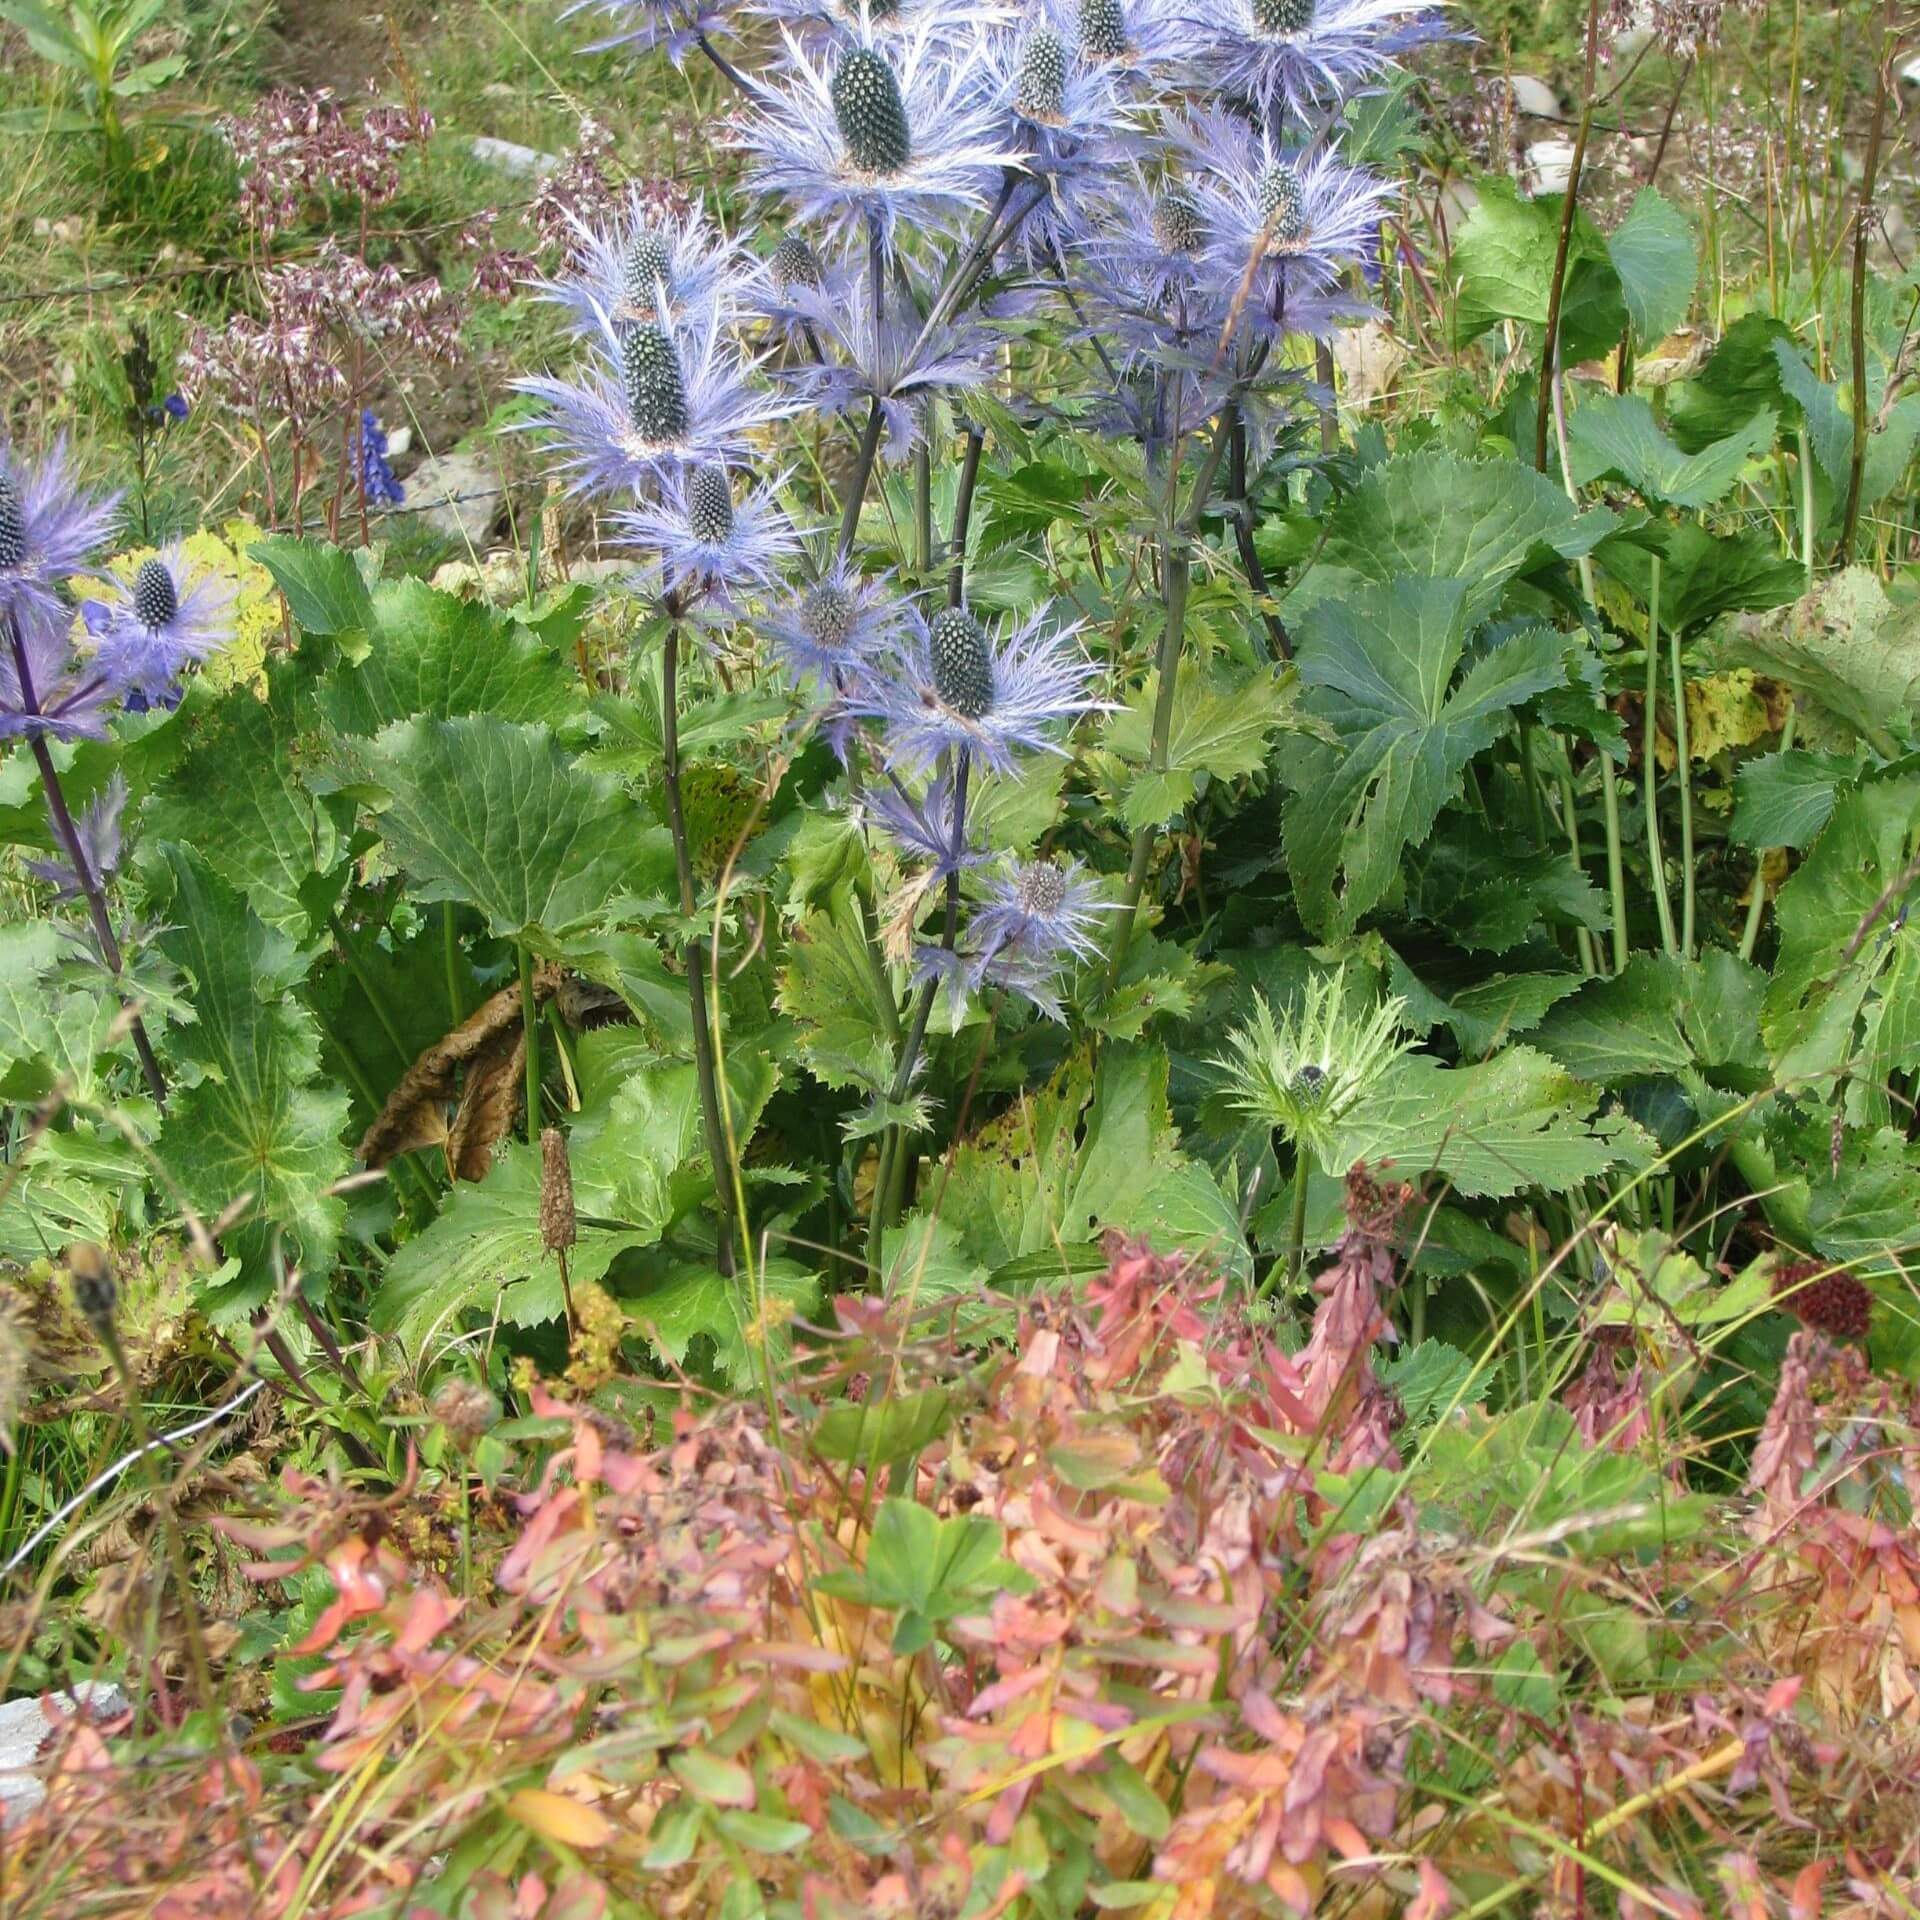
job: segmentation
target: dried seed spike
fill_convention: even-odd
[[[855,167],[868,174],[897,174],[911,158],[912,145],[904,101],[895,75],[886,58],[874,50],[856,47],[843,54],[830,85],[830,97],[847,155]]]
[[[538,1218],[543,1248],[550,1253],[558,1253],[575,1244],[577,1239],[577,1223],[566,1136],[559,1128],[547,1127],[540,1135],[542,1162]]]

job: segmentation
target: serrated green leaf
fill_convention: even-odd
[[[1720,500],[1735,485],[1748,461],[1772,449],[1775,429],[1774,415],[1763,411],[1727,438],[1689,455],[1661,430],[1647,401],[1638,395],[1598,393],[1584,401],[1568,423],[1570,463],[1575,484],[1586,485],[1606,476],[1622,481],[1649,499],[1696,510]]]
[[[1532,1042],[1582,1080],[1604,1085],[1651,1074],[1683,1074],[1694,1068],[1761,1074],[1767,1062],[1757,1039],[1765,976],[1734,954],[1717,948],[1690,962],[1669,955],[1635,954],[1621,975],[1588,982],[1573,999],[1553,1009],[1532,1036]]]
[[[1252,774],[1264,764],[1268,739],[1285,722],[1293,706],[1293,692],[1281,674],[1259,669],[1249,675],[1209,674],[1189,668],[1175,685],[1165,769],[1149,768],[1152,716],[1159,692],[1156,675],[1109,721],[1104,744],[1135,770],[1122,803],[1123,818],[1131,830],[1163,824],[1185,810],[1194,797],[1201,776],[1226,780]]]
[[[350,551],[326,542],[277,535],[257,540],[247,549],[247,558],[265,567],[286,599],[294,621],[307,635],[324,636],[367,632],[373,624],[373,602],[361,569]]]
[[[834,1406],[825,1410],[816,1420],[810,1442],[818,1453],[832,1461],[883,1467],[918,1454],[945,1431],[952,1419],[951,1395],[943,1388],[934,1387],[890,1396],[876,1403]]]
[[[1798,409],[1783,388],[1773,343],[1793,338],[1785,323],[1770,315],[1750,312],[1727,328],[1698,374],[1677,388],[1669,414],[1669,428],[1684,451],[1695,452],[1736,432],[1762,410],[1774,411],[1782,431],[1791,431],[1798,423]]]
[[[1649,1144],[1621,1115],[1594,1117],[1595,1096],[1540,1051],[1517,1045],[1482,1063],[1450,1068],[1424,1053],[1404,1057],[1339,1125],[1336,1152],[1323,1171],[1340,1175],[1356,1163],[1391,1162],[1400,1178],[1443,1175],[1457,1193],[1469,1198],[1498,1198],[1533,1188],[1557,1192],[1643,1156]]]
[[[1607,241],[1608,254],[1619,277],[1633,329],[1642,346],[1655,344],[1687,319],[1699,270],[1699,252],[1693,228],[1685,216],[1651,186],[1637,193],[1628,214]]]
[[[309,676],[299,663],[277,663],[268,670],[267,697],[262,701],[250,686],[237,688],[190,721],[188,753],[143,809],[143,822],[152,837],[190,848],[223,879],[240,890],[263,923],[301,942],[322,927],[344,876],[352,807],[339,796],[316,797],[301,775],[315,760],[317,712]]]
[[[1409,1422],[1422,1427],[1460,1407],[1475,1406],[1487,1396],[1494,1378],[1491,1369],[1477,1369],[1471,1357],[1440,1339],[1427,1339],[1395,1356],[1379,1368],[1381,1381],[1396,1395]]]
[[[473,714],[448,720],[416,719],[392,725],[354,750],[368,780],[389,854],[406,873],[416,901],[461,901],[480,910],[497,936],[524,939],[538,932],[554,937],[594,923],[617,893],[663,893],[672,880],[670,838],[614,780],[582,770],[547,730]]]
[[[1347,931],[1384,898],[1398,873],[1402,851],[1426,837],[1444,805],[1459,791],[1467,762],[1504,732],[1512,709],[1565,679],[1561,638],[1546,628],[1528,629],[1482,655],[1455,681],[1465,650],[1468,587],[1458,580],[1402,579],[1390,586],[1364,585],[1344,602],[1318,604],[1299,622],[1297,663],[1306,712],[1327,726],[1337,744],[1292,736],[1281,747],[1280,769],[1292,792],[1283,815],[1284,843],[1302,917],[1318,931]]]
[[[798,1056],[810,1071],[828,1087],[882,1089],[892,1079],[895,1051],[887,1036],[897,1025],[897,1008],[886,999],[860,911],[850,888],[843,885],[799,915],[789,929],[785,965],[780,978],[777,1004],[795,1024]]]
[[[1770,753],[1743,763],[1735,777],[1735,805],[1727,833],[1735,843],[1758,849],[1777,847],[1796,849],[1809,845],[1829,819],[1840,787],[1860,772],[1860,756],[1795,749]]]
[[[1796,599],[1805,580],[1799,564],[1780,555],[1776,547],[1753,533],[1714,534],[1690,518],[1665,525],[1661,531],[1665,552],[1662,568],[1661,609],[1663,630],[1687,633],[1730,611],[1771,609]],[[1643,607],[1650,599],[1652,557],[1643,544],[1619,537],[1605,541],[1595,553],[1609,574],[1626,585]]]
[[[324,1283],[344,1215],[344,1203],[328,1191],[351,1164],[340,1136],[348,1115],[347,1096],[320,1079],[318,1026],[295,992],[306,968],[292,942],[257,918],[239,895],[193,855],[175,848],[170,854],[169,928],[158,944],[191,981],[195,1023],[172,1032],[172,1053],[200,1070],[198,1083],[177,1089],[167,1109],[157,1149],[184,1198],[209,1222],[239,1207],[221,1235],[224,1249],[241,1260],[240,1278],[213,1304],[222,1311],[256,1306],[277,1283],[276,1257],[303,1270],[310,1287]]]

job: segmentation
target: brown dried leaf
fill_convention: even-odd
[[[400,1154],[445,1142],[456,1177],[479,1178],[484,1172],[493,1147],[512,1123],[515,1094],[508,1093],[502,1079],[516,1087],[520,1071],[521,995],[517,982],[497,993],[414,1062],[360,1142],[357,1157],[369,1168],[383,1167]],[[534,970],[535,1001],[540,1004],[558,991],[564,972],[556,963],[540,963]],[[459,1107],[450,1130],[446,1108],[458,1098]]]

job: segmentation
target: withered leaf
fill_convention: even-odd
[[[454,1178],[478,1179],[486,1172],[493,1148],[511,1126],[517,1110],[524,1044],[520,987],[517,982],[501,990],[417,1058],[361,1140],[357,1157],[369,1168],[383,1167],[400,1154],[444,1143]],[[543,961],[534,970],[534,1001],[541,1004],[559,990],[563,968]],[[451,1124],[446,1109],[457,1102]]]

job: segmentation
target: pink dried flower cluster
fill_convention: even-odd
[[[570,248],[572,223],[597,221],[610,213],[615,206],[616,190],[607,170],[614,143],[611,131],[591,118],[582,118],[579,140],[563,159],[562,164],[544,177],[528,209],[528,222],[544,247],[565,252]]]
[[[241,170],[241,210],[255,230],[267,239],[294,222],[315,193],[326,190],[358,197],[368,209],[386,204],[399,192],[401,159],[410,148],[424,144],[434,129],[432,113],[419,106],[370,105],[355,116],[344,111],[330,89],[307,90],[279,88],[267,93],[249,113],[220,123]]]

